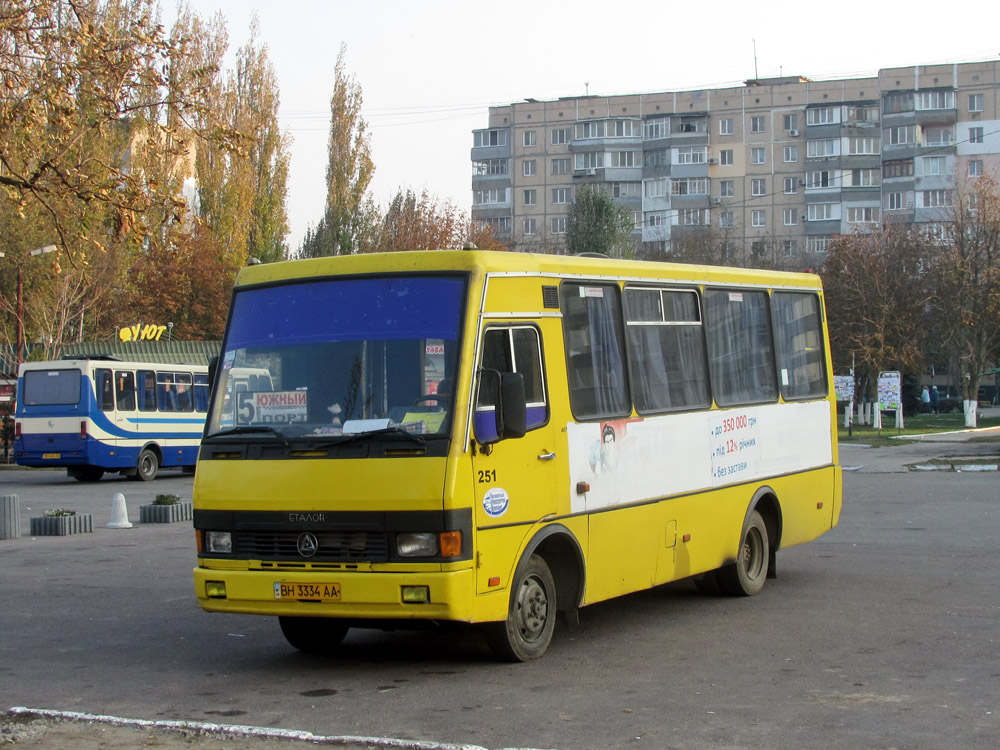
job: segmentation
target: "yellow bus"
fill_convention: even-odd
[[[464,250],[333,257],[245,267],[236,284],[195,479],[193,508],[199,558],[193,575],[199,604],[207,611],[275,615],[289,644],[309,653],[335,650],[351,627],[405,628],[436,623],[479,623],[498,657],[521,662],[541,656],[550,644],[558,611],[573,619],[583,606],[687,577],[734,595],[754,595],[775,572],[776,550],[814,539],[837,524],[842,501],[835,404],[821,283],[815,275],[605,259]],[[265,393],[252,394],[254,409],[226,409],[230,377],[249,368],[267,372]]]

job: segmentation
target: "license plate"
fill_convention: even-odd
[[[289,599],[315,601],[339,601],[341,597],[340,583],[296,583],[274,582],[274,599]]]
[[[57,459],[61,458],[61,453],[43,453],[42,458],[45,459]]]

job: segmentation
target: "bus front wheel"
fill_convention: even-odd
[[[156,453],[149,449],[144,449],[140,454],[137,464],[137,469],[134,478],[143,481],[151,481],[156,477],[159,467],[159,462]]]
[[[346,622],[334,619],[317,617],[305,617],[279,616],[279,625],[284,636],[290,645],[306,654],[317,655],[329,655],[335,652],[337,648],[346,636],[349,626]]]
[[[720,568],[717,572],[717,581],[720,587],[725,593],[735,596],[751,596],[761,592],[767,576],[769,561],[769,545],[766,525],[760,513],[755,510],[751,514],[743,534],[736,562]]]
[[[515,577],[510,600],[508,615],[505,621],[487,624],[486,634],[490,647],[497,657],[506,661],[518,661],[523,662],[535,659],[543,655],[551,642],[556,618],[556,589],[553,576],[545,560],[539,556],[533,554]]]

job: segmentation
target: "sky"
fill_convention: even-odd
[[[878,68],[997,59],[1000,50],[1000,5],[991,0],[972,0],[952,6],[933,0],[888,4],[867,1],[779,2],[774,0],[693,2],[507,0],[503,3],[472,0],[187,0],[192,9],[206,18],[222,12],[229,32],[230,54],[225,64],[232,67],[237,49],[247,41],[254,12],[280,88],[279,124],[292,138],[288,202],[290,249],[297,250],[308,227],[318,224],[325,201],[326,150],[335,62],[342,43],[346,45],[345,66],[364,92],[362,115],[369,125],[375,171],[369,192],[383,208],[401,187],[423,192],[470,212],[472,130],[488,126],[488,106],[535,99],[737,86],[749,78],[799,74],[816,80],[874,75]],[[176,16],[176,0],[163,0],[163,23],[169,27]]]

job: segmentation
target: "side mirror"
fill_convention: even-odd
[[[480,375],[478,404],[491,406],[477,408],[474,421],[474,432],[476,441],[482,445],[488,445],[509,438],[517,438],[525,436],[527,415],[524,376],[520,373],[502,373],[496,370],[483,370]]]

